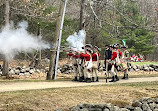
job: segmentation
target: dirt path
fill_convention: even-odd
[[[87,83],[81,82],[83,83],[79,82],[64,81],[48,82],[20,82],[0,83],[1,89],[0,87],[0,92],[13,91],[28,90],[41,89],[54,88],[58,88],[73,87],[85,86],[96,85],[112,84],[124,83],[128,83],[141,82],[145,82],[158,81],[158,77],[150,77],[146,78],[131,78],[128,80],[121,80],[117,82],[113,83],[105,83],[105,80],[100,80],[100,82]]]

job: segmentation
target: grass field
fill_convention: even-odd
[[[129,62],[133,65],[141,65],[139,66],[145,65],[154,64],[158,65],[158,62]]]
[[[68,111],[68,108],[78,104],[85,103],[107,103],[109,102],[117,105],[122,106],[129,104],[135,99],[138,99],[144,97],[158,97],[158,82],[148,82],[146,83],[139,83],[121,84],[109,85],[89,86],[85,87],[69,88],[50,89],[42,90],[22,91],[10,92],[0,93],[0,111],[28,111],[42,111],[40,110],[53,111],[57,108],[61,108],[65,110],[63,111]]]

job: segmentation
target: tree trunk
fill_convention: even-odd
[[[81,30],[85,28],[85,18],[84,14],[85,8],[85,0],[81,0],[81,4],[80,15],[80,20],[79,29]]]
[[[9,0],[6,0],[5,3],[5,25],[9,25],[9,17],[10,9]],[[8,68],[9,64],[8,66],[8,61],[4,56],[3,65],[2,75],[6,76],[8,79],[9,73],[8,75],[9,71]]]
[[[41,60],[41,47],[38,51],[37,62],[37,64],[35,65],[38,65],[34,67],[36,67],[40,66]],[[41,41],[42,38],[41,33],[41,29],[39,25],[38,28],[37,36],[38,36]]]
[[[53,42],[55,49],[56,50],[57,50],[58,45],[57,47],[57,45],[59,41],[58,40],[59,35],[60,31],[61,22],[62,18],[62,15],[64,7],[64,1],[62,0],[60,2],[60,7],[58,16],[57,20],[56,29],[55,36]],[[50,60],[49,71],[47,74],[47,78],[45,79],[49,80],[54,79],[55,75],[55,67],[56,61],[57,51],[55,51],[54,50],[51,54]]]

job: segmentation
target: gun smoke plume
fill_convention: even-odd
[[[66,40],[69,44],[70,47],[75,51],[83,51],[82,47],[84,46],[85,38],[86,38],[86,34],[84,30],[80,30],[77,34],[76,31],[74,34],[69,36]]]
[[[25,21],[22,22],[18,23],[18,28],[16,28],[13,26],[13,22],[12,24],[9,24],[3,28],[2,29],[0,33],[0,54],[3,54],[7,60],[10,60],[14,58],[15,56],[16,55],[22,52],[31,52],[34,48],[35,50],[42,49],[50,48],[49,44],[48,44],[45,42],[41,40],[37,37],[27,32],[28,23]]]

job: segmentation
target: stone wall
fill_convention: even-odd
[[[132,104],[124,107],[119,107],[110,103],[102,104],[80,104],[69,109],[71,110],[68,111],[158,111],[158,98],[154,98],[145,97],[143,98],[139,99],[141,100],[134,100]],[[56,109],[58,110],[54,110],[57,111],[64,111],[61,109]]]

